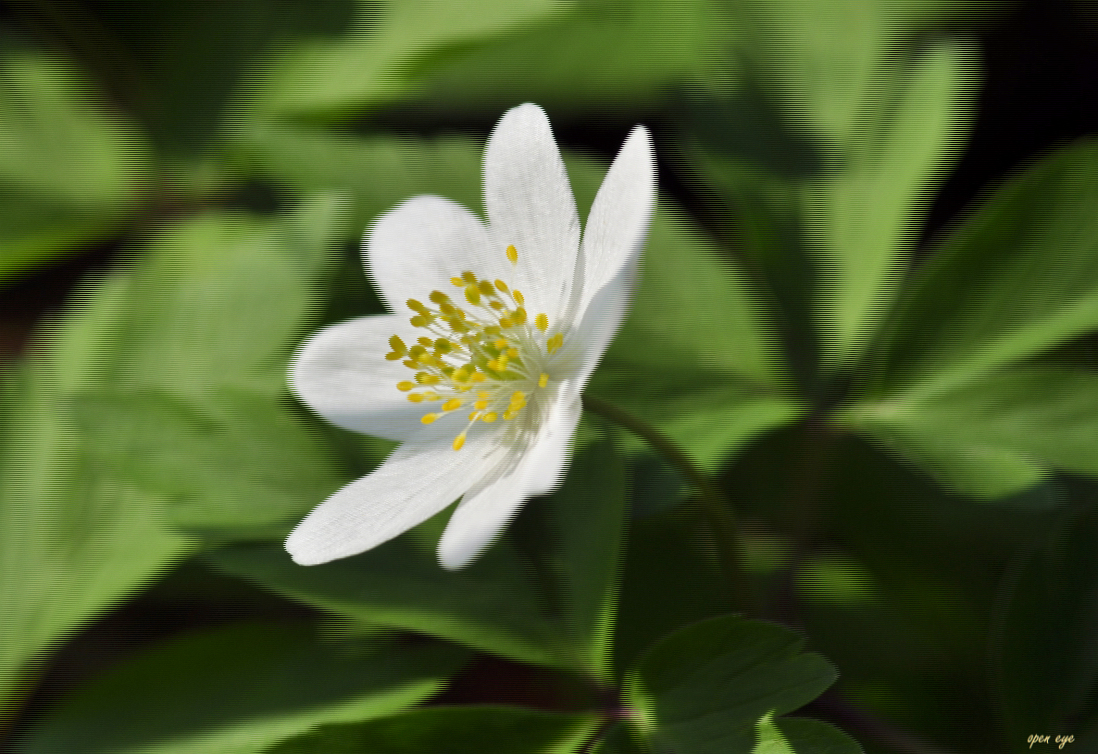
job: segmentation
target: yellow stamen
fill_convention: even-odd
[[[433,302],[440,305],[448,303],[449,297],[444,293],[440,291],[436,290],[430,294],[429,299]]]
[[[474,404],[474,408],[481,411],[486,409],[488,405],[488,400],[479,400]]]
[[[402,381],[397,384],[398,390],[405,392],[412,390],[415,386],[414,382],[408,381]]]
[[[399,353],[402,357],[407,351],[407,349],[404,342],[398,336],[394,335],[388,341],[393,352]]]
[[[508,259],[510,260],[512,264],[517,264],[518,258],[518,254],[517,250],[514,245],[509,245],[506,250],[506,254]]]
[[[454,277],[449,280],[454,286],[459,287],[463,287],[466,285],[465,281],[458,277]]]
[[[438,418],[438,414],[428,413],[421,418],[421,422],[425,425],[431,424]]]
[[[448,412],[453,411],[461,407],[463,403],[461,399],[454,398],[442,404],[442,410]]]
[[[461,450],[464,445],[467,433],[463,432],[457,436],[453,442],[453,449],[457,451]]]
[[[477,278],[474,273],[470,271],[466,271],[462,273],[462,278],[466,284],[475,286],[478,282]]]
[[[491,423],[497,420],[498,414],[494,412],[489,412],[484,415],[482,420],[486,423]]]
[[[476,305],[480,303],[480,292],[475,284],[471,284],[465,288],[465,297],[471,304]]]
[[[420,403],[424,401],[425,397],[423,394],[416,393],[412,393],[407,396],[409,401],[415,403]]]
[[[527,313],[525,309],[520,306],[512,313],[512,317],[518,324],[522,324],[526,322],[527,318]]]
[[[514,299],[520,306],[524,306],[524,298],[522,293],[518,289],[513,289],[511,294]]]
[[[506,283],[498,279],[495,281],[495,285],[498,290],[504,293],[508,292],[508,287]]]
[[[486,280],[484,280],[479,282],[478,287],[481,293],[486,296],[494,296],[495,292],[492,283]]]
[[[546,373],[542,373],[539,378],[538,383],[539,388],[544,388],[547,384],[550,376]]]

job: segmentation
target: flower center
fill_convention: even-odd
[[[539,314],[530,322],[522,293],[501,280],[481,280],[471,271],[450,279],[454,286],[463,289],[466,308],[457,307],[446,293],[435,290],[428,296],[433,308],[411,298],[406,303],[414,313],[411,324],[428,332],[409,348],[396,334],[388,340],[393,350],[384,357],[393,361],[403,359],[403,364],[414,372],[413,380],[398,382],[397,389],[408,393],[407,399],[413,403],[442,402],[439,410],[424,414],[422,423],[429,424],[448,414],[471,407],[467,426],[453,441],[453,450],[461,450],[470,427],[477,421],[488,423],[513,420],[523,412],[529,399],[537,390],[546,388],[551,378],[548,369],[549,358],[563,345],[563,333],[548,335],[549,323],[546,313]],[[518,253],[513,245],[507,247],[506,254],[513,266],[518,263]]]

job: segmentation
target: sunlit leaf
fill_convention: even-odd
[[[460,707],[429,707],[353,725],[328,726],[275,747],[267,754],[358,754],[365,751],[374,754],[417,754],[421,752],[445,752],[449,754],[483,754],[490,751],[494,754],[573,754],[598,722],[594,716],[586,715],[551,713],[511,707],[464,706]]]
[[[465,653],[449,645],[401,645],[389,640],[351,644],[324,644],[307,627],[240,624],[178,638],[141,654],[107,672],[64,700],[54,713],[33,727],[20,747],[21,754],[63,751],[73,754],[223,754],[253,754],[322,724],[361,721],[397,712],[436,693],[463,662]]]
[[[862,749],[853,739],[829,724],[815,720],[794,718],[782,718],[775,720],[772,714],[768,714],[759,720],[756,727],[758,740],[750,754],[861,754]]]
[[[329,443],[325,443],[317,429],[271,398],[232,392],[210,395],[189,403],[160,393],[110,392],[82,395],[74,404],[74,413],[89,438],[89,452],[116,475],[172,499],[169,514],[173,524],[219,537],[279,536],[318,502],[334,492],[345,480]]]
[[[22,670],[91,618],[124,599],[185,554],[192,546],[187,540],[164,527],[161,497],[109,477],[87,454],[79,428],[67,409],[70,401],[83,390],[102,388],[114,379],[118,342],[132,291],[125,278],[114,278],[82,289],[64,318],[33,346],[25,363],[6,376],[3,406],[5,422],[0,460],[0,604],[0,697],[12,691]]]
[[[77,68],[60,57],[7,46],[0,48],[0,203],[0,282],[80,243],[97,240],[117,227],[142,201],[152,170],[149,146],[133,124],[107,109],[100,93]]]
[[[566,113],[584,108],[643,107],[665,101],[676,87],[716,77],[723,80],[735,75],[730,39],[737,33],[725,4],[711,0],[683,0],[674,4],[653,0],[611,0],[594,3],[575,3],[570,12],[482,44],[439,55],[422,67],[422,91],[409,105],[413,110],[442,114],[496,112],[527,99]]]
[[[936,393],[1000,366],[1029,357],[1098,326],[1098,216],[1092,210],[1098,200],[1098,143],[1086,140],[1043,159],[1002,186],[962,224],[940,242],[902,300],[894,322],[880,348],[874,378],[868,386],[871,395]]]
[[[917,389],[853,407],[848,413],[852,425],[879,438],[919,462],[950,485],[970,494],[994,497],[1029,487],[1051,468],[1098,477],[1098,375],[1078,369],[1036,364],[1008,368],[938,393],[924,393]],[[1016,463],[1019,474],[1011,474]]]
[[[390,0],[382,3],[355,2],[354,18],[338,39],[309,40],[270,51],[250,86],[242,92],[242,107],[252,111],[251,115],[319,113],[341,114],[407,97],[421,83],[416,73],[431,58],[451,49],[474,45],[506,32],[548,19],[563,10],[548,0],[520,3],[461,0],[444,3],[407,3]]]

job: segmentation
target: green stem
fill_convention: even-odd
[[[743,567],[743,550],[733,509],[723,494],[680,448],[656,428],[618,407],[586,393],[583,397],[584,407],[590,412],[601,416],[627,429],[644,440],[685,476],[696,489],[702,510],[708,521],[716,542],[718,554],[734,603],[746,613],[755,613],[750,585]]]

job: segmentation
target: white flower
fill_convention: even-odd
[[[463,207],[438,196],[413,197],[379,218],[364,242],[366,271],[391,311],[412,313],[365,317],[329,327],[309,339],[291,367],[291,388],[313,410],[341,427],[404,442],[376,471],[341,489],[310,513],[289,536],[285,547],[299,564],[317,564],[366,551],[404,532],[461,498],[438,545],[442,565],[456,569],[468,563],[501,531],[527,498],[555,489],[567,467],[570,442],[580,417],[582,390],[625,315],[654,204],[655,169],[649,133],[638,125],[627,138],[604,180],[591,209],[583,239],[572,191],[545,112],[527,103],[505,113],[488,140],[483,168],[487,225]]]

